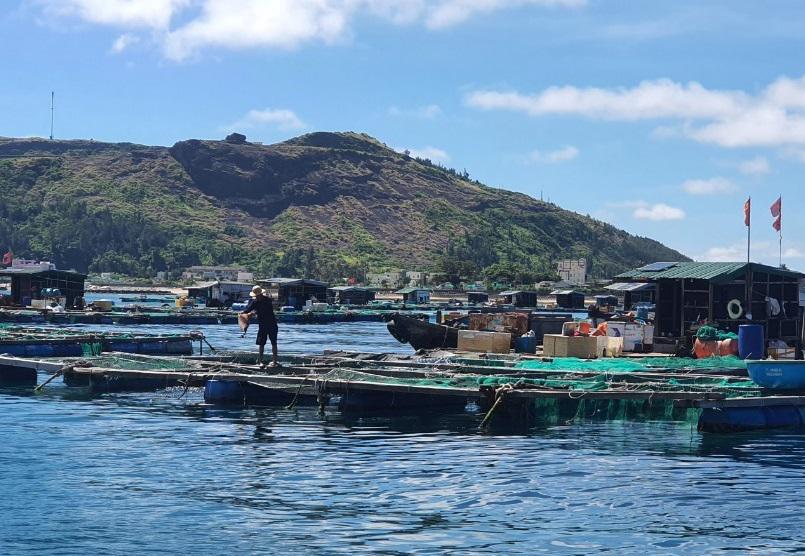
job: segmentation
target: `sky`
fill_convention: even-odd
[[[51,91],[55,91],[55,137],[168,145],[187,138],[218,139],[235,130],[255,141],[278,142],[311,131],[365,131],[392,147],[459,169],[491,186],[523,192],[657,240],[697,260],[746,260],[745,199],[752,197],[752,261],[778,264],[778,235],[773,229],[769,206],[782,194],[783,263],[805,271],[805,219],[799,218],[805,172],[805,5],[798,0],[757,2],[739,0],[640,2],[605,0],[0,0],[0,136],[49,136]]]

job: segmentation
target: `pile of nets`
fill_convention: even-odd
[[[696,371],[701,372],[740,369],[746,369],[746,362],[735,356],[718,356],[702,359],[675,357],[617,358],[604,358],[591,360],[574,358],[532,359],[517,363],[514,368],[523,370],[580,371],[616,373],[643,372],[665,370],[672,372],[679,371]]]
[[[714,327],[706,325],[699,327],[696,336],[696,338],[703,342],[731,340],[738,340],[738,335],[732,332],[721,331]]]

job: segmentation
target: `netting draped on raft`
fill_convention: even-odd
[[[523,361],[516,364],[514,368],[523,370],[584,371],[591,372],[624,373],[648,371],[654,371],[662,369],[674,371],[692,370],[705,372],[729,369],[746,369],[746,362],[734,356],[720,356],[700,359],[669,357],[628,358],[605,358],[590,360],[573,358],[535,359]]]
[[[127,357],[123,355],[102,355],[98,356],[94,356],[90,359],[71,359],[66,361],[74,365],[113,369],[148,370],[182,370],[193,371],[202,370],[202,366],[199,362],[177,358],[163,358],[150,356],[146,358],[134,357]]]
[[[670,391],[687,392],[702,391],[706,392],[715,390],[737,396],[753,395],[758,386],[749,379],[734,379],[723,377],[697,377],[687,378],[681,377],[668,380],[638,380],[626,381],[625,377],[609,373],[603,373],[589,377],[580,377],[570,374],[563,377],[547,378],[531,378],[510,376],[448,375],[435,375],[431,377],[419,378],[391,377],[348,369],[335,369],[322,376],[319,380],[338,380],[356,382],[369,382],[416,386],[433,386],[449,388],[478,388],[482,386],[496,387],[506,385],[515,385],[519,388],[555,389],[575,392],[613,390],[646,391]]]

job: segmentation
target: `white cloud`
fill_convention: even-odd
[[[402,153],[407,150],[410,156],[415,158],[428,159],[434,162],[447,162],[451,159],[449,155],[445,150],[432,146],[426,146],[421,148],[397,149],[397,151]]]
[[[697,141],[728,147],[773,146],[805,144],[805,77],[795,79],[780,77],[756,94],[738,90],[708,89],[697,82],[679,83],[666,79],[642,82],[633,88],[580,88],[572,86],[551,87],[535,94],[524,94],[516,91],[476,90],[467,95],[465,102],[469,106],[485,110],[508,110],[527,113],[532,116],[553,115],[565,115],[615,121],[659,120],[679,120],[682,135]],[[666,126],[654,133],[661,135],[675,128]]]
[[[436,104],[428,104],[428,105],[407,109],[402,108],[395,106],[389,108],[388,113],[393,116],[408,117],[423,119],[434,119],[442,115],[442,110],[440,106]]]
[[[122,52],[130,46],[139,42],[140,38],[136,35],[130,33],[126,33],[119,36],[114,42],[111,48],[112,52],[117,54]]]
[[[434,2],[430,2],[425,11],[425,22],[427,27],[431,29],[439,29],[452,26],[463,22],[478,14],[488,13],[500,9],[531,5],[550,7],[577,8],[586,5],[586,0],[442,0]]]
[[[770,171],[770,166],[767,159],[761,156],[759,156],[743,162],[738,165],[738,168],[741,173],[748,175],[757,175],[768,174]]]
[[[731,193],[737,191],[736,185],[731,181],[722,177],[715,177],[708,179],[696,179],[686,180],[682,185],[683,190],[692,195],[711,195],[727,193]]]
[[[292,110],[284,109],[275,109],[267,108],[263,110],[251,110],[240,119],[225,128],[233,131],[268,127],[272,127],[282,131],[291,131],[303,129],[306,125]]]
[[[172,19],[177,12],[191,4],[190,0],[40,0],[46,13],[51,16],[62,17],[77,17],[90,23],[128,28],[141,28],[164,29],[168,27]]]
[[[708,248],[705,252],[693,258],[700,261],[727,262],[746,261],[746,243],[736,243],[728,246],[716,246]],[[779,248],[777,242],[761,241],[753,241],[751,244],[751,259],[754,261],[765,261],[776,266],[779,256]],[[783,263],[788,259],[798,259],[805,258],[805,252],[799,248],[795,246],[783,249]]]
[[[471,18],[496,11],[521,7],[576,8],[586,5],[586,0],[32,0],[43,6],[45,13],[55,17],[75,17],[90,23],[125,29],[152,29],[167,58],[179,61],[195,55],[204,48],[215,47],[233,50],[260,47],[289,49],[314,41],[332,44],[350,35],[352,21],[357,17],[368,14],[397,25],[420,24],[434,31],[462,23]]]
[[[686,215],[682,209],[670,206],[663,203],[658,203],[653,205],[637,207],[633,213],[634,218],[639,219],[656,221],[679,220],[684,219]]]
[[[546,152],[538,150],[531,151],[526,158],[527,161],[531,163],[546,163],[550,164],[566,162],[575,159],[579,154],[579,150],[573,146],[566,146],[560,149]]]

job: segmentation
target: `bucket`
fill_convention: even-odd
[[[515,343],[515,353],[527,353],[532,354],[536,353],[537,342],[537,338],[534,336],[524,336],[516,338]]]
[[[206,403],[220,404],[243,403],[244,399],[244,394],[242,385],[238,382],[212,379],[206,382],[204,392],[204,399]]]
[[[763,359],[764,355],[764,333],[762,325],[752,324],[747,325],[740,325],[738,333],[738,350],[740,358],[745,359]]]

